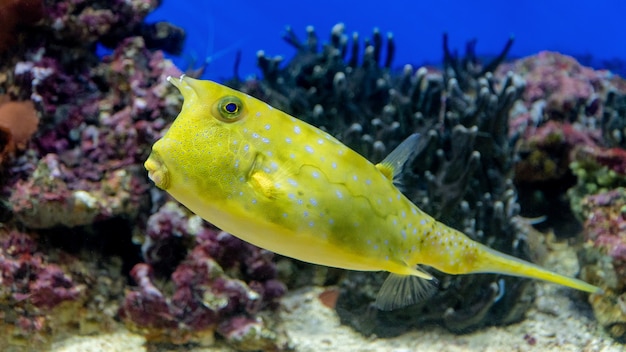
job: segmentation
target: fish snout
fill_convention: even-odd
[[[144,164],[144,166],[148,172],[148,176],[155,184],[158,188],[165,190],[169,187],[169,173],[167,167],[163,162],[161,158],[157,152],[153,150],[148,158]]]

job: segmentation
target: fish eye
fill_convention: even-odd
[[[217,113],[216,117],[221,120],[225,122],[233,122],[238,120],[243,117],[243,103],[238,97],[232,96],[227,96],[220,99],[217,104]]]
[[[225,104],[224,107],[224,111],[225,109],[227,113],[235,113],[239,110],[239,106],[236,104],[232,102]]]

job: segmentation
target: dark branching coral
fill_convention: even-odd
[[[449,52],[444,35],[445,59],[445,74],[422,67],[416,71],[408,64],[399,74],[390,69],[396,44],[390,34],[385,41],[376,29],[371,39],[361,46],[358,34],[353,34],[351,43],[344,33],[344,27],[341,23],[333,28],[329,42],[319,49],[317,35],[312,27],[307,29],[307,39],[301,42],[289,28],[284,39],[297,50],[294,59],[281,68],[282,57],[270,58],[260,51],[258,60],[264,79],[243,83],[234,80],[231,84],[317,126],[323,128],[374,162],[379,161],[401,141],[416,131],[423,136],[402,181],[406,194],[419,206],[445,223],[496,249],[524,258],[526,247],[514,218],[519,211],[511,179],[513,155],[508,128],[509,111],[524,89],[524,82],[512,73],[498,80],[491,72],[503,59],[512,43],[511,38],[499,58],[482,67],[476,58],[473,43],[468,44],[468,54],[461,60]],[[509,323],[521,319],[532,294],[527,281],[494,275],[452,276],[434,273],[441,281],[440,291],[430,300],[397,312],[383,312],[373,309],[371,304],[385,276],[351,271],[342,284],[337,309],[342,319],[364,333],[375,333],[380,336],[396,334],[414,325],[436,320],[452,330],[464,331],[486,325]],[[383,50],[387,52],[385,60],[381,59]]]
[[[612,90],[606,94],[604,108],[602,114],[601,126],[602,130],[603,140],[610,147],[617,147],[626,148],[626,94],[623,94],[616,90]]]
[[[514,42],[514,39],[511,35],[500,54],[486,65],[483,65],[479,59],[475,49],[477,41],[476,39],[471,40],[466,43],[465,55],[460,58],[456,51],[450,51],[447,32],[443,34],[443,47],[444,57],[443,61],[444,67],[444,79],[446,80],[451,77],[455,77],[459,83],[459,85],[463,91],[467,91],[472,90],[477,91],[478,78],[482,77],[489,73],[493,73],[501,63],[505,60],[508,53]]]

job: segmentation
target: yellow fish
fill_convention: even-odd
[[[165,135],[153,145],[151,154],[145,163],[151,180],[192,211],[223,230],[253,244],[277,253],[311,263],[353,270],[390,272],[377,297],[376,304],[380,309],[389,310],[416,302],[428,293],[432,276],[418,268],[419,264],[427,265],[449,274],[498,273],[545,280],[588,292],[601,292],[599,288],[579,280],[561,275],[508,255],[500,253],[472,240],[466,235],[439,222],[418,208],[393,185],[393,179],[416,146],[418,135],[411,135],[381,163],[374,165],[327,133],[250,96],[214,82],[197,80],[183,75],[179,79],[167,78],[185,97],[182,110]]]

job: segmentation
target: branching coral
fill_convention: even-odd
[[[618,89],[609,91],[606,96],[606,100],[602,114],[602,130],[603,140],[608,146],[626,148],[626,82],[622,82],[624,86],[621,93]]]

